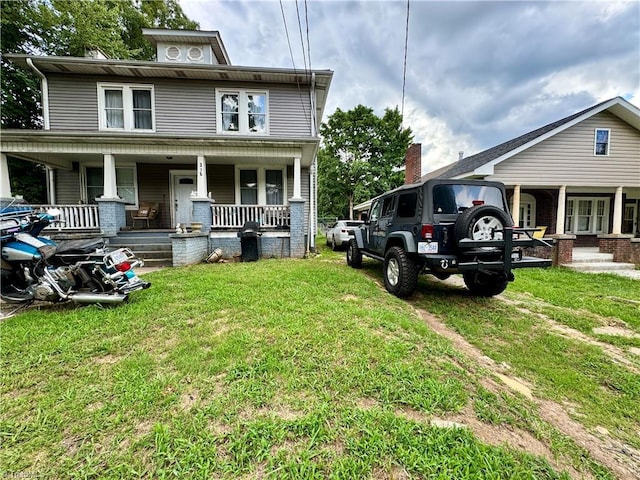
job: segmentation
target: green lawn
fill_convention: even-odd
[[[569,478],[573,471],[597,478],[615,478],[567,437],[539,418],[534,404],[515,392],[485,389],[487,373],[428,328],[413,307],[433,312],[496,360],[510,363],[517,373],[535,385],[537,396],[575,403],[585,426],[603,425],[621,440],[632,443],[632,433],[638,431],[639,376],[612,362],[597,349],[554,338],[516,307],[526,294],[545,300],[534,307],[559,323],[572,311],[590,312],[592,322],[626,311],[619,321],[638,331],[633,303],[620,298],[638,299],[637,287],[623,282],[603,297],[597,276],[589,278],[591,300],[576,304],[565,295],[552,295],[537,287],[548,280],[569,289],[586,280],[558,270],[523,275],[507,290],[511,305],[496,299],[473,299],[458,288],[421,280],[420,292],[407,302],[388,295],[379,285],[380,265],[369,261],[361,271],[347,268],[340,254],[322,248],[319,256],[306,260],[268,260],[167,269],[146,275],[153,287],[131,295],[131,302],[116,308],[72,307],[28,311],[0,323],[2,362],[0,474],[11,476],[25,475],[55,478],[508,478]],[[485,443],[469,428],[447,428],[432,424],[432,420],[456,420],[466,415],[487,428],[502,428],[534,437],[549,447],[552,455],[536,455],[501,442]],[[590,323],[568,318],[566,324],[588,333]],[[635,347],[632,340],[615,344],[623,350]]]

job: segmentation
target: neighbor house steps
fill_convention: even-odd
[[[634,274],[630,276],[636,276],[638,272],[635,268],[635,264],[629,263],[613,262],[613,254],[599,252],[598,247],[590,248],[584,248],[575,248],[573,251],[573,262],[565,266],[578,271],[593,273],[613,273],[624,274],[626,271]]]
[[[165,230],[160,231],[148,230],[133,230],[119,232],[117,236],[109,238],[109,247],[114,248],[128,247],[135,255],[144,260],[144,266],[149,267],[172,266],[173,258],[171,239],[169,237],[169,232]]]

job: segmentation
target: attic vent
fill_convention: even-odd
[[[187,56],[190,61],[195,62],[199,62],[203,60],[203,51],[201,47],[189,47]]]
[[[174,46],[169,46],[166,50],[165,54],[167,59],[171,61],[175,61],[179,59],[180,57],[180,50],[178,47]]]

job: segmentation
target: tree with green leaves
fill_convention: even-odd
[[[0,0],[0,15],[2,32],[0,50],[2,54],[10,53],[83,57],[87,49],[99,49],[111,58],[120,59],[153,60],[155,49],[142,35],[142,28],[198,29],[199,25],[185,16],[177,0]],[[2,56],[1,63],[2,73],[0,77],[2,106],[1,117],[2,128],[37,129],[42,127],[40,96],[40,79],[30,70],[18,68]],[[9,168],[13,194],[22,194],[29,202],[44,203],[46,194],[42,168],[27,164],[17,159],[9,158]],[[35,173],[25,177],[24,172],[30,169]]]
[[[414,138],[410,128],[402,129],[402,117],[398,109],[386,109],[383,117],[378,117],[371,108],[360,105],[351,110],[345,112],[338,108],[319,129],[323,140],[318,155],[318,202],[319,216],[323,218],[330,217],[353,218],[353,209],[355,205],[401,185],[404,179],[403,165],[406,151]]]

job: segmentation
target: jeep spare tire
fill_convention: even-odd
[[[454,228],[455,239],[457,244],[462,240],[467,238],[474,240],[499,240],[503,239],[503,228],[513,226],[513,222],[510,216],[503,210],[497,207],[490,205],[479,205],[467,209],[459,215]]]

